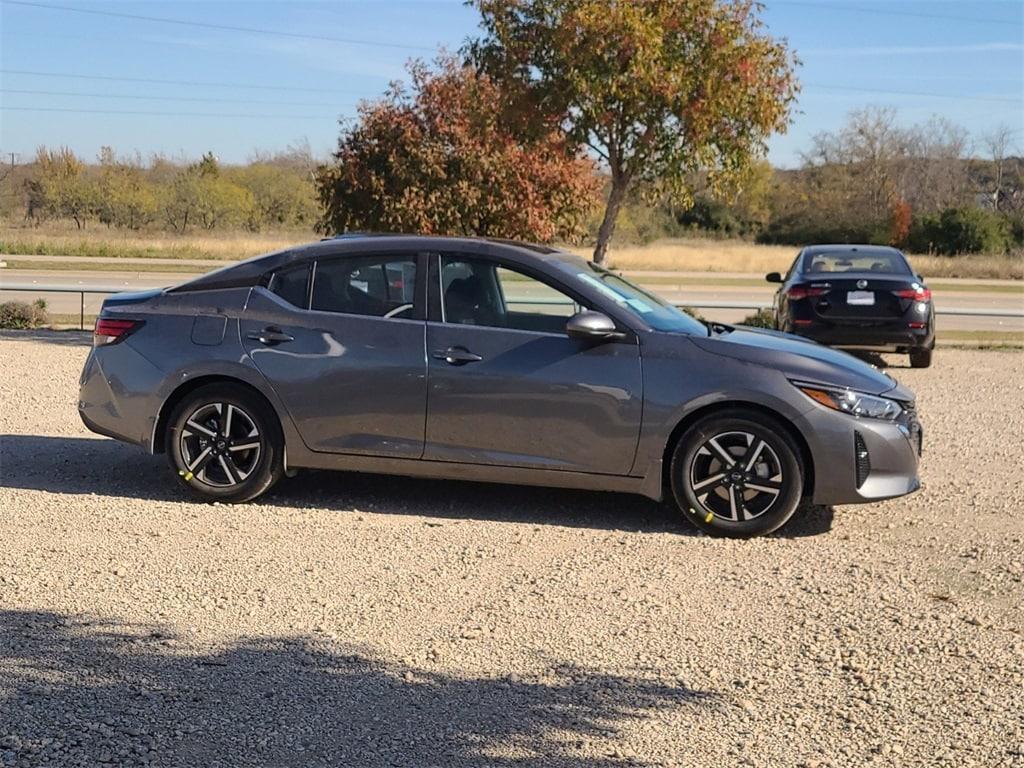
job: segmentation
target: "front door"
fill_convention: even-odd
[[[283,271],[272,278],[269,288],[254,288],[240,325],[243,346],[286,406],[306,446],[313,451],[419,458],[423,451],[426,396],[425,327],[417,277],[417,254],[372,254],[320,259],[317,263]]]
[[[427,323],[428,395],[425,459],[625,475],[632,467],[641,421],[642,386],[639,350],[636,340],[597,344],[571,340],[564,332],[565,321],[582,307],[552,283],[483,257],[441,256],[430,289],[439,293],[441,317]]]

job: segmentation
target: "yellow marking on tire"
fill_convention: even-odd
[[[186,481],[191,481],[195,475],[190,471],[179,470],[179,475]]]

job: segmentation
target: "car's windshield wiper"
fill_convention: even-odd
[[[713,321],[705,321],[705,324],[708,328],[709,332],[709,336],[713,334],[724,334],[729,333],[735,330],[735,327],[724,323]]]

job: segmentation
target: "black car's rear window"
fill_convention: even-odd
[[[809,254],[804,257],[803,272],[811,273],[875,272],[893,274],[910,274],[907,264],[898,252],[850,252],[836,251],[832,252]]]

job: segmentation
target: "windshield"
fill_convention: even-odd
[[[589,272],[580,272],[577,276],[585,282],[598,289],[605,295],[617,303],[630,309],[640,316],[649,325],[656,330],[704,335],[708,333],[707,328],[701,323],[681,310],[657,296],[642,289],[619,276],[591,263],[587,263]]]

